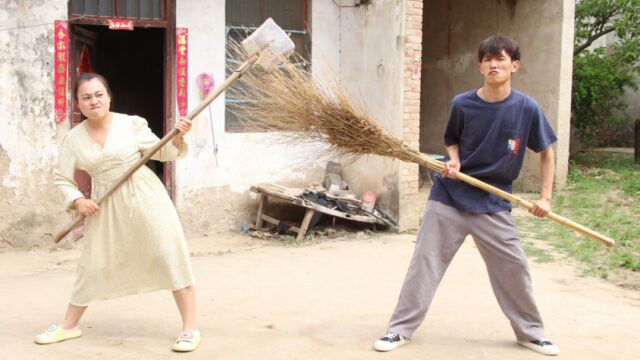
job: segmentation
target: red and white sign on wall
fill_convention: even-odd
[[[108,24],[108,28],[112,30],[134,30],[133,22],[132,20],[114,19],[109,19],[107,20]]]
[[[66,119],[67,111],[67,79],[68,57],[68,25],[66,21],[60,20],[56,20],[54,23],[54,101],[55,121],[59,123]]]
[[[180,116],[186,116],[188,107],[188,28],[176,28],[176,85],[178,108]]]

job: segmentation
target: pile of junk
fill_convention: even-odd
[[[393,227],[397,227],[397,222],[390,216],[376,206],[376,193],[369,191],[362,192],[361,200],[357,198],[354,192],[350,191],[349,184],[343,179],[341,163],[330,161],[327,164],[327,171],[322,187],[318,184],[312,184],[305,189],[299,197],[304,200],[334,210],[347,214],[353,215],[366,216],[378,220],[377,223]]]
[[[307,231],[314,228],[324,215],[332,216],[335,226],[335,219],[339,218],[388,227],[397,227],[397,222],[385,212],[376,206],[376,194],[372,192],[364,192],[360,200],[350,189],[342,174],[342,167],[340,163],[330,161],[327,166],[327,171],[323,183],[315,183],[308,185],[305,189],[288,187],[272,183],[261,184],[252,186],[251,190],[259,195],[258,211],[254,231],[254,236],[261,234],[265,222],[274,225],[273,230],[280,234],[290,231],[298,233],[298,239],[303,239]],[[268,205],[274,200],[292,204],[305,208],[304,218],[299,226],[290,222],[279,220],[273,215],[267,215]]]

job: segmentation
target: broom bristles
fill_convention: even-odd
[[[424,160],[418,151],[407,146],[386,131],[379,125],[364,111],[355,107],[347,94],[340,86],[335,76],[330,77],[326,85],[318,85],[308,68],[308,63],[298,55],[282,60],[282,64],[270,73],[263,73],[255,71],[245,74],[229,92],[229,97],[246,100],[232,104],[229,109],[240,118],[246,128],[261,131],[275,131],[282,142],[291,143],[307,142],[311,140],[328,145],[328,151],[356,158],[367,155],[378,155],[416,163],[424,164]]]

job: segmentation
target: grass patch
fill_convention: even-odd
[[[544,263],[550,262],[554,260],[553,256],[550,255],[549,252],[536,245],[536,244],[530,241],[522,241],[522,245],[526,253],[529,258],[534,258],[537,262]]]
[[[609,278],[611,274],[620,271],[640,272],[640,166],[634,163],[632,154],[624,154],[597,152],[587,152],[576,155],[570,162],[567,187],[554,196],[553,211],[574,221],[608,236],[616,241],[616,245],[610,249],[597,242],[580,235],[567,228],[549,221],[538,220],[529,216],[518,218],[520,226],[525,230],[535,231],[535,239],[548,241],[550,245],[564,252],[584,264],[588,273],[603,278]]]

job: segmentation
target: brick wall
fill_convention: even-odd
[[[411,77],[414,66],[422,67],[416,60],[421,61],[422,45],[422,34],[423,4],[422,0],[407,0],[405,16],[404,51],[403,92],[403,127],[402,140],[406,145],[419,150],[420,120],[420,102],[421,82],[420,78]],[[418,194],[418,166],[414,164],[403,163],[401,166],[400,181],[400,196]]]

